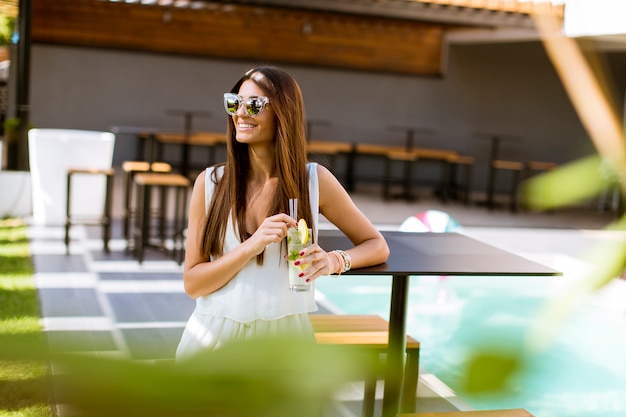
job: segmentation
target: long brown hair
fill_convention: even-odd
[[[298,198],[298,218],[304,218],[309,226],[313,227],[308,186],[307,159],[305,129],[306,124],[303,97],[299,86],[293,77],[283,70],[273,67],[259,67],[248,71],[233,87],[230,92],[238,93],[242,84],[249,79],[253,82],[266,94],[276,118],[276,130],[274,136],[275,169],[278,180],[276,194],[267,216],[279,213],[288,213],[288,198]],[[227,160],[221,180],[214,174],[210,180],[215,183],[215,191],[209,206],[200,249],[205,257],[223,255],[228,216],[232,215],[242,242],[248,237],[246,230],[247,189],[250,172],[249,145],[237,141],[235,137],[236,133],[232,117],[228,116],[227,129]],[[263,253],[257,257],[257,264],[263,264]]]

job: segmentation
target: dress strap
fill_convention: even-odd
[[[208,211],[213,193],[216,185],[213,181],[212,177],[212,173],[217,169],[217,176],[219,180],[223,174],[223,167],[218,167],[212,166],[205,169],[205,215],[208,215]]]

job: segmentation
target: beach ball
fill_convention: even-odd
[[[461,227],[458,222],[447,213],[437,210],[428,210],[409,217],[402,223],[399,229],[400,231],[409,232],[431,232],[438,233],[455,232]]]

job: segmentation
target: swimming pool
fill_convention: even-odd
[[[421,342],[421,365],[457,393],[460,399],[477,409],[525,408],[537,417],[626,417],[626,286],[626,282],[618,280],[584,302],[553,336],[553,341],[548,349],[530,356],[527,369],[513,380],[507,392],[491,397],[465,396],[461,389],[461,381],[471,347],[498,339],[513,345],[521,345],[541,306],[561,291],[568,282],[564,277],[411,277],[407,332]],[[338,280],[318,280],[316,289],[332,304],[346,314],[377,314],[388,319],[391,277],[343,276]]]

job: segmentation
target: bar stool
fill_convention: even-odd
[[[393,181],[391,167],[393,162],[399,162],[403,163],[404,172],[401,180],[402,182],[403,192],[400,196],[408,201],[413,201],[416,197],[411,193],[412,188],[413,165],[418,159],[418,155],[414,152],[402,150],[403,151],[388,151],[386,154],[386,158],[385,173],[383,191],[383,198],[386,202],[391,198],[390,191],[390,186]]]
[[[67,187],[66,208],[65,235],[66,255],[70,253],[69,247],[70,243],[70,239],[69,232],[72,225],[81,224],[90,225],[102,225],[102,230],[103,247],[106,253],[110,253],[109,242],[111,237],[112,209],[113,180],[115,172],[114,168],[106,168],[102,169],[92,168],[68,168],[67,173]],[[106,191],[103,212],[102,216],[98,219],[89,219],[73,220],[71,212],[71,191],[72,179],[74,175],[102,175],[106,177]]]
[[[470,201],[470,188],[473,175],[473,170],[475,163],[475,157],[455,154],[449,156],[447,160],[448,166],[448,176],[443,193],[442,199],[445,203],[451,194],[457,199],[460,194],[465,205],[468,205]],[[458,185],[457,180],[460,172],[459,168],[464,168],[464,176],[460,176],[463,180],[462,185]]]
[[[122,163],[124,194],[123,227],[123,234],[126,241],[128,242],[130,238],[130,220],[134,214],[134,210],[131,205],[133,188],[132,185],[133,179],[136,173],[145,172],[167,173],[171,172],[172,168],[170,164],[163,162],[154,162],[151,164],[145,161],[126,161]]]
[[[497,171],[509,171],[511,174],[511,187],[509,192],[510,196],[510,210],[514,213],[517,209],[517,199],[518,187],[521,179],[521,175],[524,170],[524,163],[517,161],[502,160],[496,159],[491,162],[487,194],[487,207],[491,210],[494,206],[494,199],[493,201],[496,176]]]
[[[347,315],[325,314],[310,314],[309,318],[313,327],[316,340],[318,344],[352,347],[373,355],[377,358],[387,352],[389,336],[389,324],[387,320],[375,315]],[[402,409],[406,411],[414,411],[416,407],[416,401],[419,373],[420,342],[407,335],[406,344],[405,380],[402,395]],[[370,417],[374,415],[377,375],[372,375],[365,381],[362,417]]]
[[[187,205],[187,194],[191,184],[190,180],[183,175],[171,173],[139,173],[134,176],[134,182],[136,190],[136,218],[134,230],[134,254],[140,265],[144,259],[144,248],[150,244],[150,217],[152,197],[152,189],[156,187],[160,194],[162,215],[159,216],[159,229],[160,247],[165,249],[166,228],[165,221],[168,203],[167,198],[168,192],[172,190],[175,195],[172,232],[173,243],[172,256],[181,264],[183,260],[184,244],[184,234]]]

